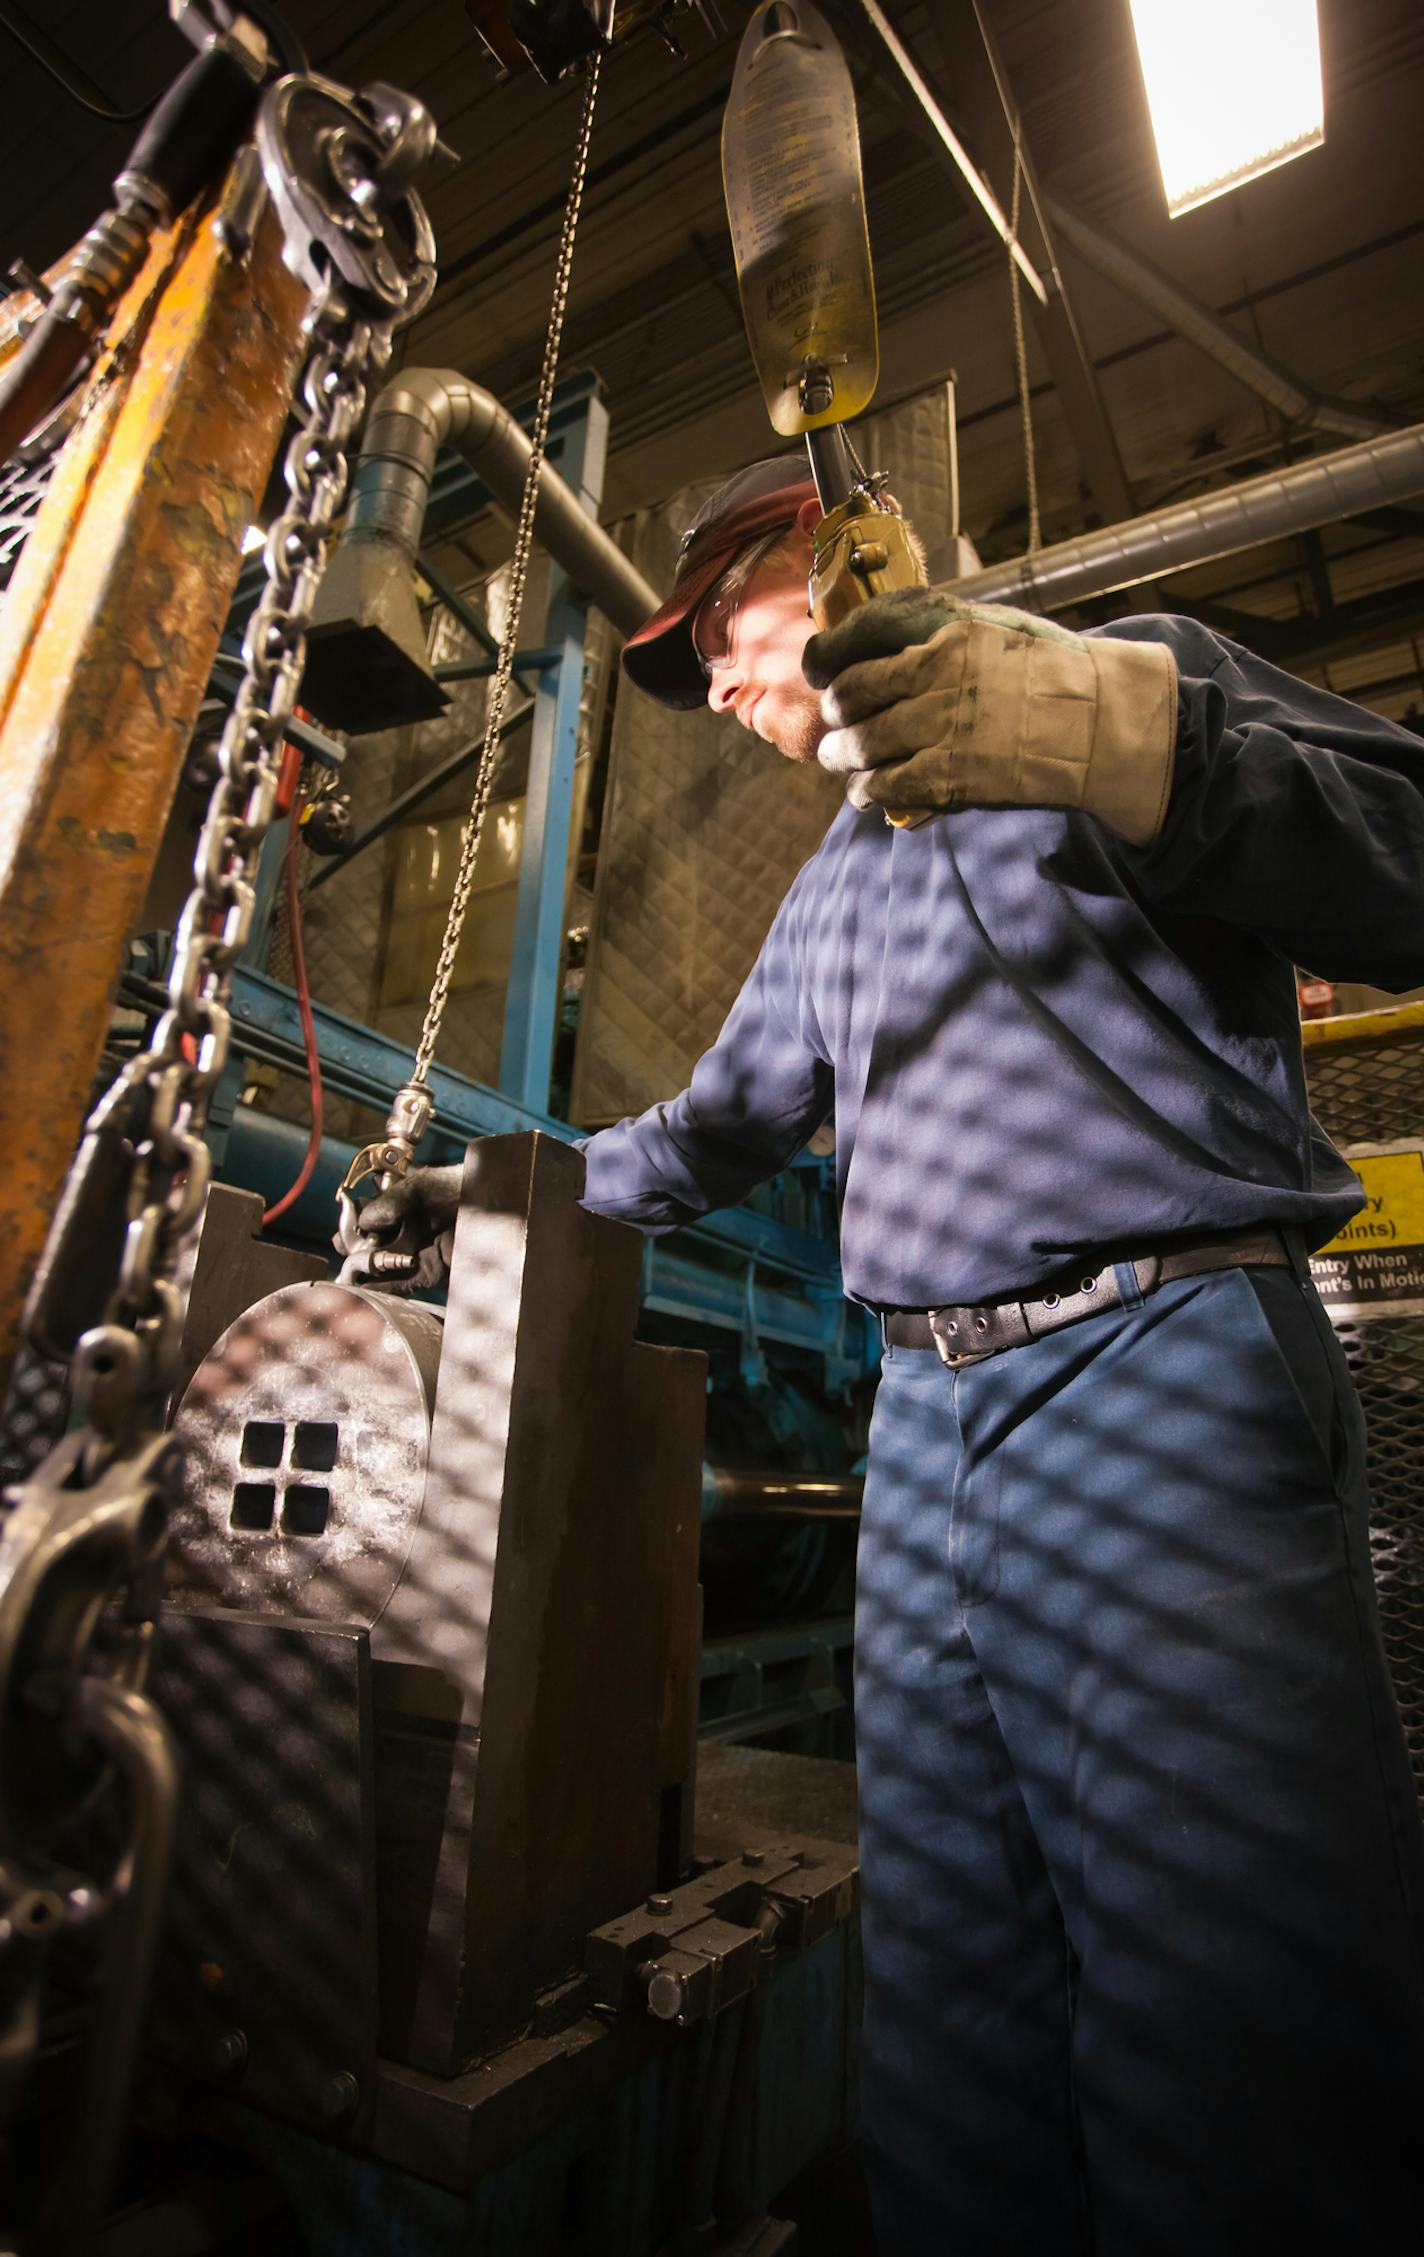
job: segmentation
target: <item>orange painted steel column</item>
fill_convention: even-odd
[[[289,403],[307,294],[280,263],[280,233],[269,211],[247,266],[236,263],[218,238],[210,209],[159,240],[114,328],[120,343],[99,368],[78,426],[63,451],[0,614],[0,1387],[10,1364],[21,1308],[89,1102],[122,951],[138,915],[241,562],[241,537],[257,511]]]

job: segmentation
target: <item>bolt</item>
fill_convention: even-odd
[[[10,1933],[34,1938],[47,1936],[63,1922],[66,1910],[63,1898],[56,1892],[42,1887],[21,1889],[12,1900],[4,1917],[4,1922]]]
[[[759,1867],[765,1863],[765,1853],[759,1850],[747,1849],[742,1852],[742,1862],[748,1867]]]
[[[662,1916],[671,1913],[673,1909],[673,1901],[670,1895],[662,1894],[652,1894],[646,1898],[646,1910],[651,1914]]]
[[[676,2021],[683,2015],[686,2002],[685,1986],[681,1976],[654,1964],[647,1977],[646,1997],[648,2010],[655,2018],[665,2021]]]
[[[49,305],[53,293],[43,278],[34,272],[22,258],[15,258],[6,271],[5,279],[26,290],[38,300],[41,305]]]
[[[226,2078],[236,2078],[245,2070],[248,2057],[248,2043],[244,2030],[234,2028],[225,2033],[215,2044],[212,2057],[214,2074]]]
[[[360,2087],[353,2073],[344,2071],[335,2074],[328,2079],[321,2096],[321,2114],[327,2122],[334,2124],[346,2121],[354,2115],[360,2099]]]

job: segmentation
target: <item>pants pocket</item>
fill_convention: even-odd
[[[1291,1272],[1273,1267],[1231,1270],[1226,1281],[1255,1336],[1271,1350],[1291,1405],[1312,1437],[1319,1462],[1338,1494],[1357,1481],[1363,1464],[1363,1415],[1345,1360],[1312,1288]]]

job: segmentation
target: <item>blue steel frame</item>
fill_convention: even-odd
[[[589,601],[574,588],[566,571],[551,562],[543,641],[559,655],[538,673],[511,963],[506,999],[498,1087],[502,1095],[531,1109],[547,1110],[560,999],[567,872],[579,728],[585,676]],[[597,519],[606,464],[608,416],[600,391],[591,384],[582,417],[561,434],[559,469],[589,515]]]

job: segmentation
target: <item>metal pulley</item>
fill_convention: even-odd
[[[427,304],[436,282],[434,237],[413,182],[456,160],[438,139],[435,124],[424,104],[379,81],[357,95],[321,77],[306,75],[283,78],[265,97],[258,116],[256,143],[268,191],[283,225],[286,263],[317,296],[334,284],[364,313],[405,324]]]

